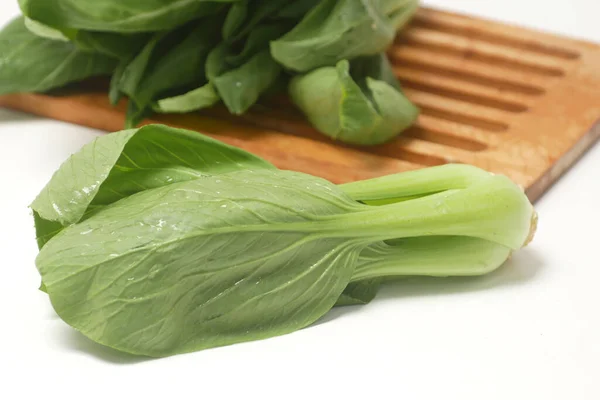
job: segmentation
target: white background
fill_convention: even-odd
[[[215,398],[406,399],[506,400],[511,399],[600,399],[600,259],[598,255],[600,218],[600,145],[595,146],[537,205],[540,217],[539,233],[533,244],[495,274],[478,279],[419,280],[387,286],[370,306],[333,311],[322,323],[287,336],[159,360],[145,361],[128,357],[96,345],[67,327],[53,312],[45,295],[36,289],[40,280],[34,265],[36,250],[31,218],[27,206],[64,159],[100,133],[93,130],[0,110],[0,206],[2,227],[0,237],[0,399],[40,398],[87,399]],[[597,0],[542,1],[526,0],[433,0],[426,3],[600,42]],[[4,0],[0,6],[0,25],[17,13],[16,0]]]

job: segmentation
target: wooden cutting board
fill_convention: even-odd
[[[395,70],[411,100],[421,107],[422,113],[416,125],[392,143],[374,147],[355,147],[333,142],[313,130],[286,101],[256,107],[244,117],[234,118],[220,108],[193,114],[155,116],[144,123],[161,123],[201,131],[230,144],[243,148],[267,159],[279,167],[313,174],[340,183],[451,162],[469,163],[496,173],[506,174],[525,188],[533,202],[600,137],[600,46],[594,44],[465,16],[423,8],[389,51]],[[109,105],[105,89],[88,89],[59,95],[19,94],[0,97],[1,106],[107,131],[123,129],[125,104],[114,108]]]

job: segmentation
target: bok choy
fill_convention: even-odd
[[[110,77],[109,99],[113,105],[126,97],[128,101],[126,128],[133,128],[152,113],[187,113],[205,109],[221,103],[234,115],[246,114],[256,103],[270,104],[271,96],[286,90],[296,106],[316,129],[333,139],[358,145],[376,145],[390,140],[403,132],[415,122],[419,111],[405,96],[388,62],[386,52],[397,34],[413,16],[419,0],[266,0],[185,0],[18,0],[23,14],[0,32],[0,94],[19,92],[44,92],[93,77]]]
[[[101,136],[68,158],[32,204],[39,248],[36,264],[53,307],[64,321],[95,342],[129,353],[161,357],[287,334],[311,325],[335,306],[370,302],[381,283],[392,277],[412,275],[444,276],[485,274],[499,267],[512,253],[527,244],[535,233],[536,212],[521,189],[507,178],[464,165],[440,166],[337,186],[325,180],[297,172],[279,170],[265,160],[202,135],[159,125],[151,125]]]

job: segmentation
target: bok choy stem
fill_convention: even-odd
[[[493,175],[473,166],[461,164],[449,164],[390,175],[368,180],[348,183],[339,187],[355,200],[364,202],[368,204],[373,201],[393,198],[397,199],[421,197],[430,194],[452,189],[464,189],[484,179],[488,178]]]
[[[336,219],[330,228],[339,230],[342,226],[344,236],[362,236],[371,238],[378,237],[382,240],[411,237],[444,235],[445,236],[470,236],[490,241],[516,250],[524,246],[535,229],[535,211],[521,189],[508,178],[488,174],[480,180],[478,172],[475,182],[463,189],[453,189],[411,200],[382,206],[367,206],[363,212],[352,213]],[[417,189],[426,193],[442,189],[441,184],[437,184],[437,177],[443,170],[423,170],[416,180],[412,181],[412,187],[403,191],[401,186],[389,190],[396,195],[414,195]],[[327,224],[323,224],[322,229],[328,229]],[[456,180],[462,184],[467,182]]]
[[[432,236],[430,237],[420,237],[395,240],[390,243],[383,242],[365,249],[361,254],[361,260],[357,266],[352,277],[353,282],[383,277],[414,276],[434,276],[438,277],[455,276],[473,276],[486,274],[501,266],[509,257],[512,251],[507,247],[488,241],[476,238],[456,236]]]

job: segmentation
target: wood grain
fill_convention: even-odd
[[[157,115],[143,123],[161,123],[196,130],[264,157],[279,167],[314,174],[338,183],[370,178],[392,173],[452,162],[469,163],[496,173],[505,174],[525,188],[530,199],[535,202],[600,136],[600,46],[594,44],[457,14],[422,8],[412,23],[389,50],[390,58],[407,94],[423,110],[416,125],[397,139],[384,145],[369,147],[348,146],[328,139],[311,128],[287,101],[255,107],[243,117],[232,117],[221,106],[204,112],[181,115]],[[114,107],[109,106],[105,87],[83,87],[58,94],[17,94],[0,97],[0,106],[107,131],[123,129],[125,104]]]

